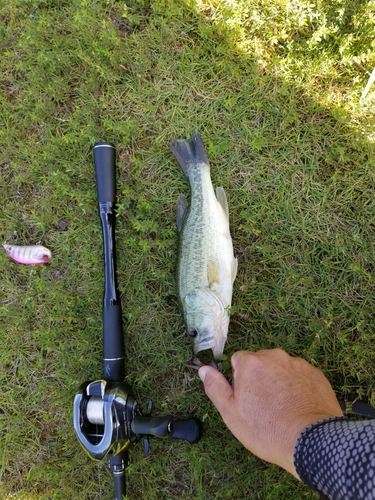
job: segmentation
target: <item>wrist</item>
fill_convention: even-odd
[[[322,419],[312,423],[303,429],[298,437],[294,450],[293,461],[295,469],[297,472],[297,477],[301,480],[306,483],[306,478],[298,473],[302,471],[300,466],[301,458],[303,452],[305,443],[309,441],[310,435],[316,433],[318,428],[330,425],[332,422],[347,421],[351,420],[346,416],[342,415],[340,416],[333,416],[328,418]]]
[[[334,415],[331,413],[310,413],[290,427],[288,433],[289,435],[287,448],[287,453],[283,456],[282,461],[283,462],[278,464],[297,478],[297,479],[301,479],[298,474],[295,465],[295,452],[299,441],[304,434],[322,423],[332,420],[346,418],[342,415]]]

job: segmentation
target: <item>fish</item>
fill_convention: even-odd
[[[232,238],[230,232],[228,203],[223,187],[217,187],[215,192],[211,181],[209,160],[201,137],[198,132],[194,132],[189,139],[175,139],[170,144],[170,148],[182,170],[189,180],[191,191],[190,205],[185,195],[180,193],[177,201],[176,216],[177,228],[179,232],[179,244],[177,274],[177,292],[188,335],[194,340],[194,354],[210,348],[216,361],[221,361],[227,337],[229,325],[229,310],[231,306],[233,286],[237,273],[238,259],[234,257]]]
[[[47,264],[51,260],[52,254],[50,250],[45,247],[41,245],[36,245],[24,246],[3,244],[4,249],[12,259],[19,263],[24,264],[34,265],[41,264]]]

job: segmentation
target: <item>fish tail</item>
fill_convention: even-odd
[[[172,152],[186,176],[189,177],[191,166],[204,163],[209,167],[209,160],[201,137],[198,132],[194,132],[188,140],[183,139],[173,140],[170,144],[170,148]]]

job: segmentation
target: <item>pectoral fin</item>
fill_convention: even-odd
[[[219,264],[212,260],[208,262],[207,267],[207,277],[210,289],[213,283],[218,283],[219,281]]]
[[[229,218],[229,211],[228,204],[224,188],[222,187],[217,187],[216,190],[216,196],[218,201],[222,207],[227,217]]]
[[[237,274],[238,266],[238,259],[236,258],[234,258],[232,262],[231,273],[231,279],[232,285],[234,282]]]
[[[176,222],[178,230],[179,231],[181,230],[188,208],[188,202],[186,197],[183,193],[178,196],[176,210]]]

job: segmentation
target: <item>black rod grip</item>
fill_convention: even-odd
[[[124,470],[120,472],[114,472],[113,474],[114,480],[114,484],[115,500],[124,500],[126,493],[125,474],[125,470]]]
[[[95,169],[96,171],[96,179],[98,199],[99,203],[106,203],[108,202],[115,203],[116,189],[116,154],[114,145],[107,142],[100,142],[95,144],[93,149]]]
[[[93,149],[100,217],[102,222],[105,266],[105,285],[103,315],[103,345],[104,379],[116,382],[122,382],[125,375],[125,357],[122,321],[121,302],[117,287],[115,237],[115,214],[114,209],[116,201],[116,152],[113,144],[106,142],[100,142],[95,144]]]
[[[123,500],[126,494],[125,470],[128,464],[128,455],[126,451],[122,451],[117,455],[111,457],[109,461],[109,466],[113,473],[114,483],[115,496],[115,500]]]
[[[103,349],[104,379],[116,382],[123,382],[125,375],[125,354],[122,321],[122,315],[121,304],[116,305],[104,305],[103,310]]]

